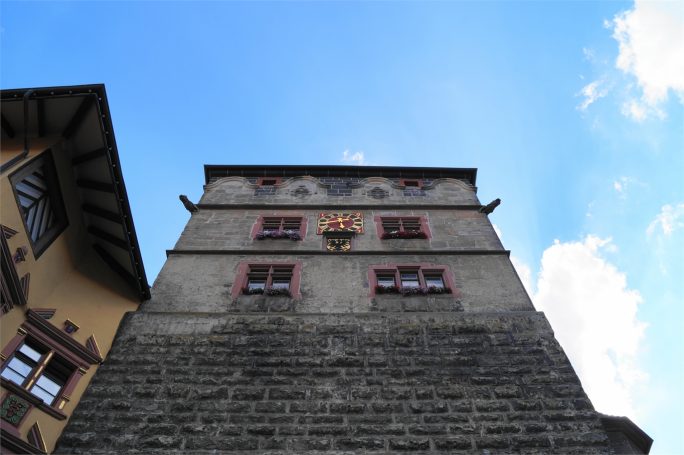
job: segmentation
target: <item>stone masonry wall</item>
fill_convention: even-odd
[[[600,423],[542,313],[520,312],[507,314],[379,315],[375,314],[291,316],[147,313],[133,313],[125,322],[114,347],[73,416],[58,445],[57,453],[327,453],[571,453],[582,454],[611,453]]]

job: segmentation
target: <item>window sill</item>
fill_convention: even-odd
[[[41,399],[36,397],[21,387],[12,382],[0,377],[2,387],[3,387],[24,399],[39,409],[51,416],[59,420],[64,420],[68,417],[63,412],[48,405]]]

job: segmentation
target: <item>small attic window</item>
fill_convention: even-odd
[[[280,183],[282,179],[279,177],[259,177],[257,181],[257,185],[262,186],[274,186]]]
[[[401,179],[401,184],[405,186],[405,187],[409,187],[422,188],[423,184],[422,185],[422,180],[418,179]]]
[[[53,158],[51,151],[47,150],[29,162],[10,176],[10,181],[24,224],[35,258],[39,257],[59,235],[66,227],[68,223]]]

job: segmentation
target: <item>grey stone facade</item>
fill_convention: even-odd
[[[488,453],[613,453],[609,438],[543,314],[535,310],[486,215],[480,213],[473,183],[449,178],[424,178],[422,189],[404,188],[398,178],[289,177],[261,192],[255,176],[209,178],[204,195],[156,281],[150,301],[124,321],[113,348],[73,416],[58,445],[58,453]],[[370,266],[390,264],[433,264],[444,266],[454,287],[452,294],[405,296],[392,294],[374,295]],[[301,263],[300,298],[240,294],[241,263]],[[355,236],[351,253],[327,253],[316,231],[318,213],[339,210],[363,212],[365,233]],[[301,216],[306,219],[307,231],[303,240],[254,240],[252,234],[259,215]],[[422,216],[428,221],[431,238],[383,240],[377,236],[375,216]]]

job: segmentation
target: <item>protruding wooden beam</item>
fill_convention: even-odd
[[[93,247],[95,250],[105,262],[111,268],[129,284],[130,286],[139,291],[140,289],[140,284],[138,280],[132,275],[120,264],[101,246],[97,244],[94,244]]]
[[[93,103],[95,99],[95,95],[86,95],[73,116],[67,126],[62,133],[62,136],[67,139],[68,139],[77,131],[79,127]]]
[[[117,213],[89,204],[83,204],[82,207],[83,211],[96,216],[121,224],[122,222],[122,217]]]
[[[103,192],[114,193],[114,185],[109,183],[94,181],[86,179],[77,179],[77,184],[79,187],[94,190]]]
[[[129,249],[128,243],[124,240],[100,229],[94,226],[88,226],[88,232],[93,235],[115,246],[125,250]]]
[[[1,123],[1,127],[3,131],[7,134],[8,137],[13,138],[15,137],[15,132],[12,126],[9,122],[5,117],[5,116],[0,114]]]
[[[106,155],[107,149],[105,148],[100,148],[95,150],[82,154],[72,159],[72,165],[78,165],[86,162]]]

